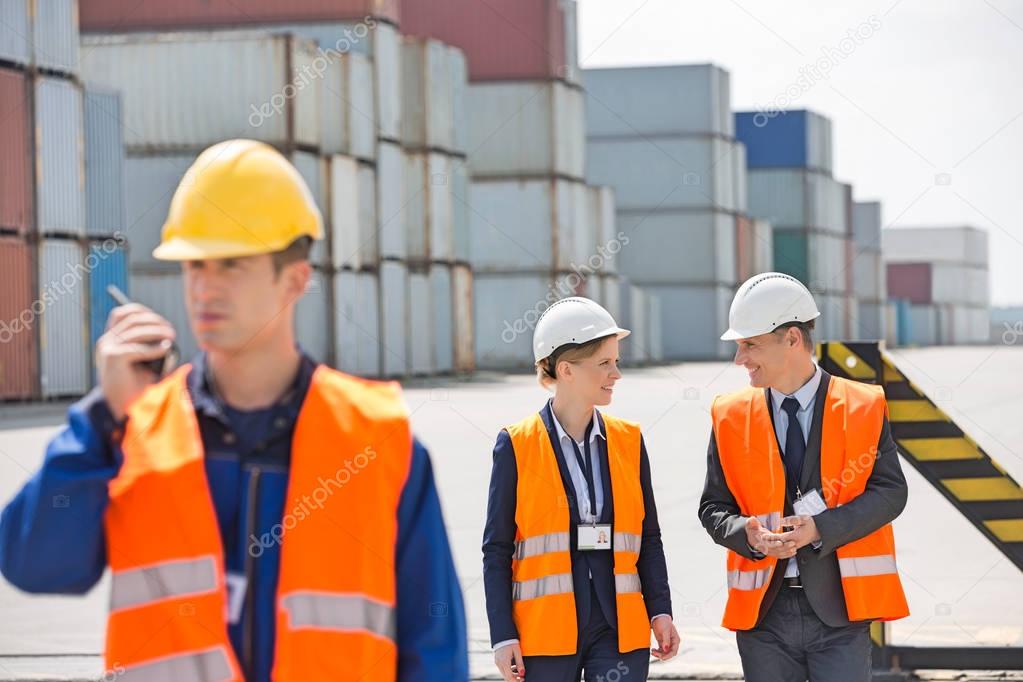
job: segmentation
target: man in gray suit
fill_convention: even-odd
[[[730,597],[724,625],[735,630],[746,682],[865,682],[870,680],[870,618],[894,619],[908,614],[895,566],[894,543],[888,524],[900,514],[906,504],[907,489],[881,396],[871,437],[879,430],[875,451],[869,447],[862,474],[865,483],[857,496],[835,504],[835,489],[843,484],[822,479],[822,436],[825,416],[834,419],[830,384],[847,380],[832,377],[814,363],[812,331],[819,312],[808,290],[793,277],[769,272],[748,280],[738,291],[730,312],[730,329],[721,338],[738,342],[735,362],[748,370],[754,392],[744,393],[748,412],[760,411],[761,423],[777,438],[760,460],[752,451],[757,436],[736,439],[718,430],[724,422],[718,406],[709,446],[705,488],[698,511],[701,521],[714,542],[731,550],[729,566]],[[762,488],[778,478],[784,479],[776,493],[780,504],[784,487],[784,518],[744,511]],[[859,544],[890,541],[890,554],[844,560],[842,548],[875,533]],[[841,578],[857,575],[863,592],[849,598]],[[773,477],[771,466],[780,456],[783,465]],[[847,604],[857,604],[857,618],[851,620]],[[735,423],[750,425],[744,412]],[[858,604],[881,600],[863,610]],[[726,458],[718,445],[732,449]],[[853,387],[852,393],[863,394],[866,388]],[[833,428],[827,433],[842,435],[844,431]]]

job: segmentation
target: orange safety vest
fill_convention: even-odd
[[[716,398],[712,407],[713,430],[725,479],[744,516],[756,516],[766,528],[777,530],[783,517],[786,489],[785,473],[776,435],[763,389],[751,388]],[[831,377],[823,411],[821,458],[821,479],[826,504],[830,509],[847,503],[863,493],[877,457],[877,445],[887,410],[882,387]],[[890,523],[883,527],[836,550],[849,620],[893,620],[907,616],[909,611],[897,570],[894,537]],[[722,625],[734,631],[754,628],[778,559],[767,557],[756,562],[729,550],[727,561],[728,598]]]
[[[560,474],[556,455],[545,425],[539,414],[535,414],[507,428],[514,449],[517,471],[516,548],[512,564],[512,610],[523,656],[570,655],[576,653],[577,627],[570,544],[571,540],[569,503]],[[650,646],[650,625],[637,570],[645,511],[640,479],[641,432],[637,424],[602,415],[606,431],[610,479],[614,504],[612,547],[614,559],[619,651],[624,653]]]
[[[319,365],[314,372],[294,430],[279,574],[273,678],[279,682],[327,680],[394,682],[397,670],[395,556],[398,502],[411,463],[411,430],[397,385],[363,381]],[[147,390],[131,406],[122,445],[124,464],[109,485],[110,502],[104,520],[112,584],[105,653],[107,669],[118,669],[121,682],[186,680],[208,682],[244,679],[228,638],[224,552],[204,467],[204,454],[198,424],[186,386],[187,364]]]

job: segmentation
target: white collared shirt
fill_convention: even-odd
[[[774,389],[770,389],[771,401],[776,435],[782,452],[787,438],[787,432],[789,421],[788,413],[782,408],[782,404],[787,397],[795,398],[799,404],[799,409],[795,412],[802,431],[804,443],[808,442],[809,431],[811,427],[816,395],[822,379],[822,371],[820,367],[815,365],[815,373],[804,385],[791,394],[785,394]],[[799,577],[798,562],[794,558],[787,563],[784,578]]]
[[[596,516],[591,515],[589,493],[586,477],[573,452],[573,439],[563,428],[553,410],[552,402],[549,402],[551,416],[561,445],[562,454],[575,489],[580,518],[583,523],[594,523],[599,520],[603,507],[603,488],[601,475],[598,439],[606,439],[606,435],[602,432],[597,410],[593,409],[592,426],[590,433],[590,464],[593,472]],[[585,442],[575,441],[581,455],[586,456]]]

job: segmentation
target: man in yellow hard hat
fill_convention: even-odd
[[[184,295],[191,325],[202,351],[193,362],[159,378],[146,362],[166,355],[176,334],[167,321],[139,303],[114,308],[96,350],[100,387],[70,409],[69,424],[49,445],[43,467],[6,507],[0,520],[0,569],[10,582],[29,592],[82,593],[93,587],[108,565],[112,574],[105,663],[122,680],[368,680],[468,680],[464,610],[427,453],[412,435],[397,385],[357,379],[315,363],[296,346],[293,328],[294,307],[310,279],[310,244],[323,236],[322,219],[300,175],[276,150],[255,141],[231,140],[205,150],[186,173],[175,194],[155,258],[183,262]]]

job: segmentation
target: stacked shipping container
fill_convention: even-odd
[[[881,204],[877,202],[852,202],[852,257],[853,293],[856,299],[855,316],[851,323],[851,340],[877,340],[886,338],[885,313],[887,297],[886,276],[881,249]]]
[[[849,338],[853,331],[856,300],[852,294],[854,245],[851,237],[852,189],[832,177],[832,136],[830,119],[804,109],[771,112],[736,112],[735,117],[736,136],[746,145],[748,174],[749,212],[754,216],[771,221],[773,228],[774,269],[798,278],[812,290],[822,314],[817,323],[818,339]]]
[[[940,345],[986,343],[990,334],[990,307],[988,275],[988,243],[986,231],[972,227],[887,228],[883,234],[883,249],[889,297],[906,300],[908,320],[908,343],[923,345]]]
[[[410,0],[402,3],[402,31],[410,35],[441,40],[464,51],[470,83],[465,93],[468,171],[471,176],[468,257],[474,277],[475,353],[478,366],[493,369],[528,367],[532,364],[530,340],[535,319],[556,299],[577,294],[608,298],[603,292],[617,289],[612,261],[600,255],[600,230],[613,235],[613,195],[585,184],[584,100],[576,60],[575,0],[505,0],[483,3],[472,0],[446,0],[428,3]]]
[[[454,339],[471,320],[465,220],[464,125],[465,60],[461,53],[438,43],[404,46],[396,27],[397,3],[300,1],[281,8],[268,3],[239,10],[193,2],[171,8],[138,8],[123,2],[90,3],[82,18],[89,53],[84,68],[92,79],[124,91],[128,157],[126,204],[130,236],[133,285],[137,296],[173,318],[186,355],[196,351],[180,300],[180,274],[151,258],[175,186],[199,151],[210,144],[234,137],[258,139],[275,146],[290,159],[308,183],[324,217],[328,238],[313,249],[314,277],[296,312],[299,341],[312,356],[356,374],[374,376],[472,369],[473,359]],[[429,239],[414,240],[413,220],[429,231]],[[410,320],[416,313],[432,330],[426,336]],[[419,347],[427,337],[427,362]],[[405,184],[419,181],[413,192]]]
[[[587,178],[613,186],[617,197],[617,225],[627,243],[621,250],[619,265],[622,275],[647,288],[659,302],[663,322],[661,343],[666,359],[709,359],[727,357],[732,350],[718,338],[727,325],[728,307],[741,276],[762,270],[770,247],[769,227],[746,218],[745,149],[735,138],[730,102],[729,73],[713,65],[678,66],[584,70],[587,124]]]

